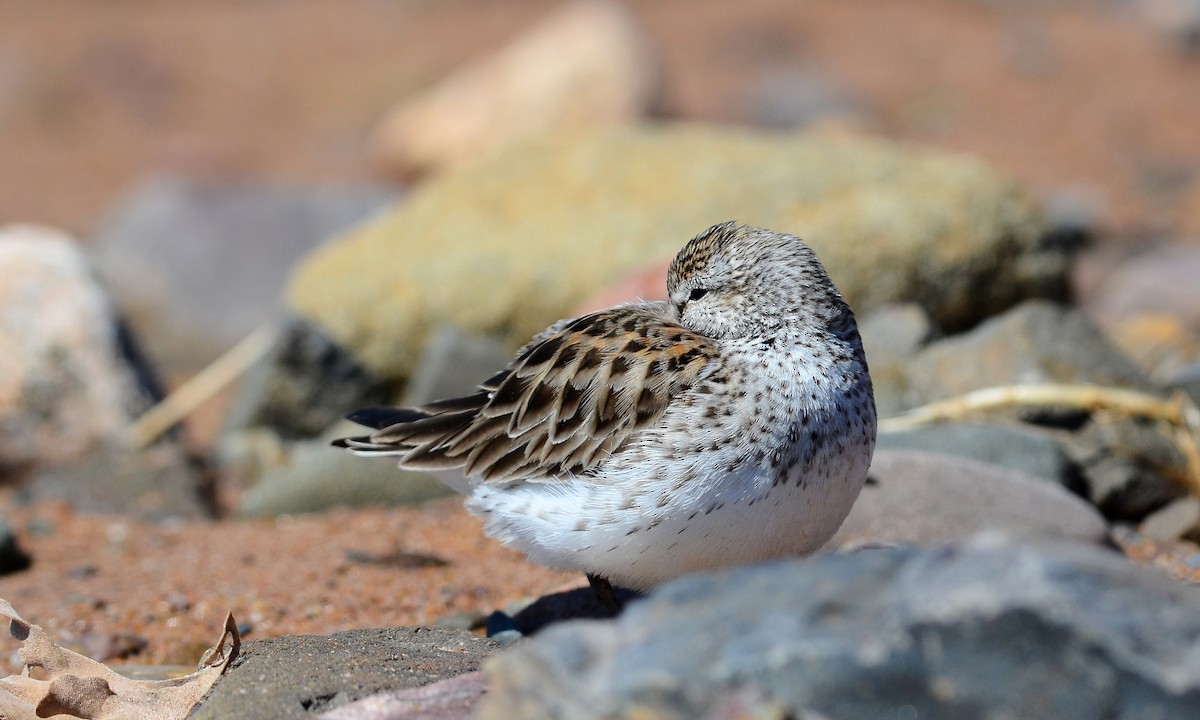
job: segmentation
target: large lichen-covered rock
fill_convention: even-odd
[[[714,224],[731,219],[800,235],[814,247],[853,306],[860,311],[900,300],[918,301],[944,330],[962,329],[1027,297],[1063,297],[1066,293],[1067,251],[1049,238],[1041,210],[1020,187],[977,159],[903,147],[885,141],[828,134],[780,134],[691,126],[660,126],[545,139],[472,161],[427,182],[392,212],[312,254],[295,272],[287,295],[291,306],[323,325],[385,378],[407,377],[431,328],[446,324],[504,335],[515,346],[633,267],[674,254],[690,237]]]

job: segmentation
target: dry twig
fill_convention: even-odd
[[[129,444],[135,449],[141,449],[151,444],[160,436],[185,418],[227,385],[237,379],[259,359],[265,355],[275,343],[279,333],[278,329],[271,324],[259,328],[175,390],[131,424],[126,431]]]

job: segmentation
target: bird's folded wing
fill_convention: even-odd
[[[357,444],[360,450],[400,455],[403,468],[434,470],[461,466],[465,473],[494,483],[546,480],[590,471],[638,430],[660,419],[672,398],[704,377],[718,350],[713,341],[673,322],[661,303],[644,303],[614,308],[554,326],[523,348],[508,368],[481,384],[479,393],[403,411],[397,421]]]

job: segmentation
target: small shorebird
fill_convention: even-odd
[[[506,368],[480,384],[475,394],[410,408],[371,408],[348,416],[376,432],[335,443],[360,455],[395,456],[404,469],[430,471],[465,496],[468,510],[482,519],[486,533],[548,567],[585,571],[600,596],[611,604],[611,583],[643,591],[684,573],[813,552],[834,535],[863,486],[875,444],[876,418],[872,387],[854,316],[811,249],[795,236],[726,222],[700,234],[685,245],[668,268],[668,301],[631,303],[556,323],[528,342]]]

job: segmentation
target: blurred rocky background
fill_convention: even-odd
[[[396,717],[439,702],[486,717],[624,717],[638,707],[656,717],[879,717],[905,706],[917,717],[989,716],[1172,717],[1200,711],[1200,678],[1170,668],[1198,666],[1196,582],[1200,576],[1200,6],[1191,0],[819,0],[807,3],[646,0],[191,3],[155,0],[93,4],[17,0],[0,7],[0,595],[66,642],[100,659],[191,663],[230,607],[253,636],[297,635],[298,644],[255,645],[200,710],[212,717]],[[813,245],[858,315],[884,423],[871,481],[825,557],[672,584],[617,624],[555,628],[474,674],[486,654],[559,618],[595,613],[586,594],[488,541],[437,481],[330,449],[348,411],[366,405],[430,400],[470,390],[533,333],[560,317],[638,297],[662,297],[666,262],[690,236],[729,218],[798,234]],[[333,673],[289,674],[315,647],[348,642],[339,630],[438,623],[465,635],[473,628],[497,639],[449,665],[413,648],[430,674],[383,673],[349,687]],[[922,637],[916,647],[881,644],[869,693],[864,688],[863,628]],[[630,653],[664,672],[678,698],[641,687]],[[813,634],[840,648],[822,676],[804,673]],[[238,704],[244,684],[278,675],[258,716]],[[1068,702],[1088,676],[1112,679],[1092,705]],[[559,670],[566,657],[589,657],[585,685]],[[1098,605],[1102,594],[1132,587],[1149,600]],[[776,631],[790,610],[805,618],[801,637]],[[1084,670],[1068,659],[1072,647],[1101,648]],[[677,640],[723,627],[690,652]],[[1029,643],[1044,679],[1029,681]],[[830,621],[820,603],[845,608]]]

